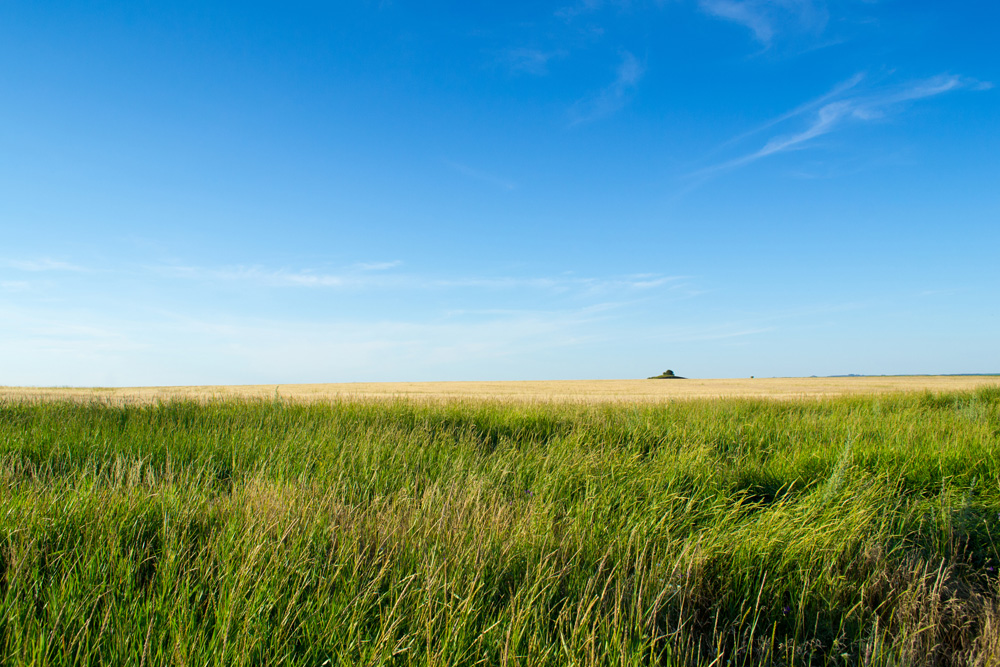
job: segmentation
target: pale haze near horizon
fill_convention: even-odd
[[[1000,62],[993,34],[1000,10],[988,4],[698,0],[693,2],[447,3],[30,3],[17,0],[0,5],[0,83],[5,93],[0,122],[0,385],[110,386],[452,380],[644,378],[669,368],[686,377],[719,377],[999,372],[1000,210]]]

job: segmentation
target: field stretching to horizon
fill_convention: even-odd
[[[1000,389],[997,378],[925,378],[917,391],[877,384],[911,379],[849,378],[853,391],[820,382],[747,380],[758,393],[722,390],[703,398],[697,381],[656,381],[629,400],[621,384],[545,395],[538,385],[511,397],[489,388],[457,398],[445,392],[316,393],[273,386],[246,391],[47,390],[5,389],[0,392],[0,665],[552,665],[650,665],[718,667],[725,665],[992,665],[1000,663]]]
[[[963,391],[985,386],[1000,386],[1000,375],[955,376],[882,376],[648,380],[481,381],[332,383],[318,384],[179,386],[93,388],[56,387],[0,387],[0,399],[99,401],[116,404],[147,403],[170,400],[275,399],[310,402],[344,399],[411,399],[436,401],[477,400],[590,403],[597,402],[666,402],[678,400],[717,398],[767,398],[780,400],[889,393],[904,391]]]

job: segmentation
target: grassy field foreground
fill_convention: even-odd
[[[122,405],[17,401],[0,402],[0,663],[9,664],[260,665],[748,665],[752,664],[987,665],[1000,661],[1000,553],[1000,388],[957,393],[921,393],[800,401],[734,399],[639,405],[360,401],[309,404],[260,400]]]

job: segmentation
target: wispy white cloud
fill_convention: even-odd
[[[211,319],[164,312],[154,317],[105,312],[65,312],[49,310],[13,310],[0,307],[0,317],[9,325],[0,330],[0,359],[7,383],[37,385],[139,385],[349,381],[486,378],[504,372],[524,380],[523,363],[534,356],[573,355],[572,348],[605,336],[594,328],[606,317],[587,308],[508,312],[458,320],[436,317],[423,321],[401,321],[390,318],[323,321],[294,321],[220,315]],[[518,359],[520,366],[509,367],[510,359]]]
[[[651,276],[640,276],[636,277],[629,282],[629,286],[635,289],[650,289],[667,285],[678,280],[678,277],[660,276],[660,277],[649,275]]]
[[[539,76],[548,75],[548,65],[551,60],[567,56],[567,52],[563,50],[545,51],[532,48],[521,47],[509,49],[503,52],[499,59],[502,65],[506,66],[512,73],[523,73]]]
[[[695,0],[700,10],[714,17],[739,24],[750,30],[757,41],[767,46],[782,32],[802,32],[821,33],[830,19],[825,0]],[[659,8],[666,4],[675,4],[666,0],[579,0],[574,3],[562,6],[555,11],[555,16],[568,22],[583,16],[596,14],[607,8],[621,10]]]
[[[770,326],[746,326],[735,323],[704,327],[675,327],[667,330],[664,336],[665,340],[672,342],[683,342],[714,341],[747,337],[777,331],[776,327]]]
[[[742,25],[752,32],[755,39],[766,47],[770,45],[780,30],[822,32],[828,20],[828,14],[823,3],[810,0],[699,0],[699,5],[702,10],[715,17]]]
[[[373,262],[363,262],[355,264],[355,268],[362,271],[386,271],[398,267],[402,265],[402,261],[398,260],[393,261]]]
[[[83,267],[66,262],[47,258],[41,258],[39,259],[4,259],[0,260],[0,265],[20,271],[31,272],[63,271],[64,272],[82,272],[88,270]]]
[[[0,367],[4,367],[4,382],[18,384],[124,385],[421,379],[527,378],[565,375],[582,347],[604,344],[611,340],[632,340],[665,310],[650,306],[691,298],[690,279],[656,273],[592,276],[565,273],[549,276],[482,275],[450,278],[403,272],[389,261],[352,264],[330,271],[289,268],[246,267],[151,266],[101,272],[96,278],[117,285],[123,275],[145,288],[140,292],[93,300],[62,297],[42,300],[0,289]],[[296,290],[295,301],[314,299],[328,307],[307,309],[289,317],[285,308],[242,310],[232,293],[260,295],[266,290]],[[407,295],[428,297],[420,308],[381,307]],[[199,296],[196,302],[176,296],[179,282],[189,282]],[[344,298],[343,307],[329,308],[330,296],[365,294],[365,299]]]
[[[210,268],[191,266],[168,265],[150,267],[150,270],[162,276],[217,283],[233,283],[248,282],[270,287],[317,287],[340,288],[355,286],[363,286],[369,282],[379,280],[374,275],[370,278],[346,273],[342,275],[301,271],[274,270],[257,267],[236,267]]]
[[[30,287],[30,283],[26,281],[0,281],[0,290],[11,292],[16,292],[27,291]]]
[[[324,274],[302,273],[277,272],[268,274],[258,274],[257,278],[262,278],[271,285],[279,287],[284,286],[325,287],[342,287],[351,283],[350,279],[342,276]]]
[[[517,188],[517,184],[512,181],[478,169],[469,166],[463,163],[450,160],[445,160],[446,164],[460,174],[503,190],[512,191]]]
[[[848,79],[835,85],[832,89],[820,96],[804,103],[795,108],[768,121],[723,143],[719,148],[725,148],[791,119],[808,113],[831,101],[843,96],[850,91],[858,87],[866,78],[865,73],[859,72]]]
[[[961,291],[962,290],[951,288],[953,289],[931,289],[920,291],[918,294],[919,297],[928,297],[951,296]]]
[[[695,174],[704,177],[723,171],[747,165],[767,157],[807,147],[812,140],[831,133],[851,124],[868,122],[884,118],[901,111],[907,103],[962,89],[983,90],[982,82],[955,75],[943,74],[890,88],[875,90],[857,90],[863,78],[858,75],[837,86],[828,93],[724,144],[728,146],[778,126],[789,125],[797,121],[804,120],[798,129],[772,136],[757,149],[699,171]]]
[[[767,44],[772,40],[774,30],[769,18],[755,7],[755,3],[733,1],[735,0],[701,0],[700,5],[705,11],[717,17],[742,24],[751,30],[758,41]]]
[[[468,317],[486,317],[501,316],[505,317],[532,316],[541,312],[537,310],[520,308],[463,308],[444,311],[444,316],[450,319]],[[632,303],[627,301],[604,301],[573,309],[581,315],[596,315],[619,309]]]
[[[602,8],[604,4],[604,0],[579,0],[578,2],[558,8],[555,12],[555,16],[564,19],[572,19],[580,15],[594,12]]]
[[[658,288],[670,288],[689,294],[695,294],[688,283],[688,277],[646,273],[621,276],[591,277],[572,275],[546,276],[477,276],[437,277],[383,271],[401,265],[400,261],[354,265],[354,269],[340,273],[323,273],[310,270],[276,270],[259,267],[235,267],[209,268],[189,266],[163,266],[149,267],[156,273],[168,277],[209,282],[249,283],[276,288],[312,288],[422,290],[465,289],[549,291],[555,293],[579,293],[596,294],[617,291],[646,291]]]
[[[591,293],[604,293],[617,290],[647,290],[659,287],[686,287],[685,276],[665,276],[657,274],[639,274],[641,275],[602,278],[573,276],[543,277],[474,277],[433,280],[423,284],[428,287],[457,288],[515,289],[526,289],[545,290],[564,293],[572,291]],[[420,283],[410,282],[415,285]]]
[[[615,80],[596,94],[577,102],[569,111],[570,119],[570,126],[592,122],[610,116],[622,109],[628,101],[629,96],[644,75],[644,66],[631,52],[623,51],[621,55],[621,61],[617,69]]]

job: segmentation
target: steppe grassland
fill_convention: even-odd
[[[890,393],[904,391],[968,391],[983,386],[1000,386],[1000,376],[873,376],[866,377],[815,378],[695,379],[658,381],[640,380],[616,380],[457,382],[406,382],[261,385],[177,386],[118,388],[50,388],[0,387],[0,398],[16,399],[105,401],[111,403],[146,403],[170,400],[271,399],[313,402],[343,399],[411,399],[436,401],[473,400],[573,403],[639,402],[650,403],[711,398],[768,398],[781,400]]]
[[[1000,524],[1000,388],[988,387],[957,393],[920,392],[778,401],[748,398],[638,403],[496,401],[343,400],[310,403],[271,398],[130,403],[9,400],[0,403],[0,655],[2,664],[452,665],[995,664],[1000,658],[996,540]]]

